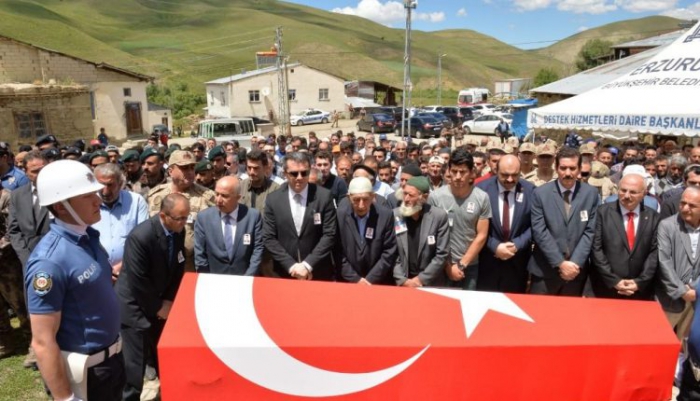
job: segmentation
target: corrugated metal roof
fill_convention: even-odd
[[[570,95],[578,95],[603,85],[633,71],[655,56],[667,47],[671,42],[665,45],[644,51],[629,57],[623,58],[582,72],[549,84],[532,89],[530,93],[544,93]]]
[[[249,71],[243,73],[230,76],[206,82],[205,84],[226,84],[257,76],[258,76],[273,72],[277,72],[278,69],[277,66],[272,66],[265,68]],[[287,68],[294,68],[301,65],[300,63],[287,64]]]
[[[679,30],[676,31],[643,39],[628,42],[612,46],[612,48],[622,48],[645,47],[656,47],[666,45],[672,43],[676,39],[682,35],[687,30]]]

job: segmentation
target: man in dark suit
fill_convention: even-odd
[[[660,219],[662,220],[679,212],[679,206],[682,194],[685,189],[686,188],[691,186],[700,187],[700,165],[696,164],[691,164],[685,168],[683,175],[684,180],[684,184],[682,187],[671,189],[663,194],[662,204],[660,212]]]
[[[445,286],[447,282],[446,270],[450,252],[450,236],[447,212],[427,203],[430,190],[430,183],[425,176],[410,178],[404,187],[403,204],[394,210],[394,227],[399,255],[394,268],[394,278],[397,285],[412,288],[427,286],[435,287]]]
[[[532,235],[536,246],[528,264],[528,270],[532,275],[531,293],[537,294],[581,296],[587,279],[588,260],[595,229],[595,220],[599,199],[597,190],[587,184],[577,181],[582,162],[580,154],[575,149],[564,147],[556,154],[555,163],[558,178],[535,189],[533,193],[531,212]]]
[[[265,247],[271,254],[274,262],[273,269],[280,277],[306,280],[313,279],[330,281],[334,279],[334,270],[332,262],[332,253],[334,246],[336,231],[336,211],[330,191],[309,182],[310,164],[309,156],[305,153],[294,152],[286,155],[283,164],[288,182],[282,185],[279,190],[269,194],[266,200],[263,227],[263,236]]]
[[[26,269],[26,263],[33,249],[43,236],[48,232],[51,218],[46,207],[39,206],[39,202],[36,192],[36,182],[38,174],[48,161],[39,150],[28,152],[25,158],[25,168],[30,184],[22,186],[11,192],[9,211],[8,233],[13,248],[21,261],[23,269]]]
[[[319,181],[319,185],[330,191],[335,201],[336,205],[340,203],[340,200],[346,196],[348,191],[347,184],[342,179],[331,173],[331,168],[333,164],[333,158],[330,152],[322,151],[315,154],[315,168],[319,171],[320,175],[318,179]]]
[[[527,264],[532,254],[531,209],[532,196],[535,186],[527,180],[521,178],[520,160],[514,155],[505,155],[498,161],[497,175],[476,185],[488,194],[491,204],[492,215],[486,244],[479,256],[479,274],[477,284],[477,290],[516,293],[525,293],[528,279]]]
[[[645,178],[637,174],[627,174],[619,181],[618,201],[601,205],[597,211],[594,237],[591,258],[593,267],[590,272],[592,289],[596,297],[644,300],[652,300],[654,296],[654,287],[652,283],[658,266],[657,227],[660,219],[656,212],[642,203],[646,192]]]
[[[115,290],[119,299],[121,319],[121,332],[127,380],[123,396],[124,401],[140,401],[147,356],[156,357],[156,347],[184,273],[185,260],[184,253],[184,228],[190,212],[189,200],[180,194],[169,194],[163,199],[159,213],[136,227],[129,235],[126,242],[121,273],[117,281]]]
[[[371,181],[363,177],[358,177],[351,180],[347,198],[349,202],[341,202],[337,211],[339,225],[344,228],[339,230],[336,245],[336,264],[340,272],[338,280],[368,285],[375,284],[382,284],[395,285],[392,276],[392,272],[397,255],[396,240],[393,228],[393,215],[391,210],[374,204],[374,195]]]
[[[219,179],[216,184],[215,191],[216,208],[208,208],[200,213],[195,223],[195,266],[197,272],[254,276],[259,272],[264,246],[262,239],[262,219],[260,213],[256,210],[239,203],[240,196],[240,183],[238,178],[234,176],[227,176]]]

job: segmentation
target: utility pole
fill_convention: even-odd
[[[403,111],[401,131],[402,138],[405,139],[410,131],[410,112],[408,112],[411,102],[411,98],[412,84],[410,76],[411,74],[411,18],[412,10],[417,7],[417,0],[404,0],[404,7],[406,10],[405,46],[404,64]]]
[[[277,53],[276,63],[278,80],[278,119],[279,135],[287,135],[291,129],[289,125],[288,90],[287,87],[286,60],[283,53],[282,40],[282,27],[277,27],[276,30],[275,46]]]
[[[442,63],[441,61],[443,57],[447,56],[447,54],[442,54],[438,53],[438,59],[437,90],[437,103],[438,105],[442,105],[441,98],[442,84],[441,77],[442,67]]]

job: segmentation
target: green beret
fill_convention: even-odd
[[[209,160],[213,160],[215,158],[220,156],[225,157],[226,155],[225,151],[223,147],[219,145],[211,149],[208,154],[208,158]]]
[[[100,150],[99,150],[90,154],[88,161],[91,162],[96,158],[98,157],[102,157],[109,158],[109,156],[106,151]]]
[[[122,162],[127,162],[138,161],[139,159],[139,152],[133,149],[126,150],[121,159]]]
[[[429,193],[430,187],[429,181],[426,177],[422,176],[416,176],[409,179],[405,184],[414,187],[424,194]]]
[[[155,149],[151,148],[148,148],[144,150],[139,159],[141,163],[145,163],[144,162],[148,157],[153,156],[158,156],[160,160],[163,160],[163,155]]]
[[[195,169],[195,173],[200,173],[208,171],[213,171],[213,166],[211,162],[205,159],[202,160],[196,164]]]

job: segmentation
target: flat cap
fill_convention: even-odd
[[[129,149],[122,155],[121,160],[123,162],[127,162],[138,161],[139,159],[139,153],[138,151],[133,149]]]
[[[208,153],[207,157],[210,161],[217,157],[225,157],[226,153],[223,147],[219,145],[211,149]]]
[[[195,173],[201,173],[209,171],[213,171],[213,165],[209,160],[203,159],[195,165]]]

